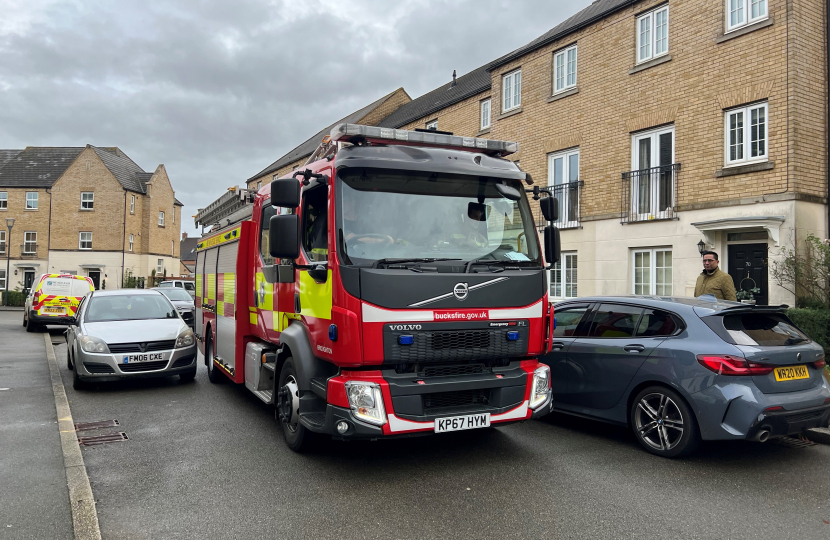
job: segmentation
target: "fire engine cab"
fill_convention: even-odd
[[[518,150],[518,143],[456,136],[439,132],[407,131],[349,124],[336,125],[304,167],[253,192],[234,188],[196,215],[196,225],[211,226],[213,231],[197,245],[196,282],[196,330],[211,382],[234,381],[275,407],[288,446],[297,452],[306,448],[316,433],[350,441],[491,427],[542,416],[552,410],[550,371],[535,358],[549,350],[553,319],[546,288],[545,265],[559,260],[558,231],[550,224],[544,229],[544,254],[524,186],[533,180],[505,157]],[[548,221],[556,221],[556,200],[541,198],[542,213]]]

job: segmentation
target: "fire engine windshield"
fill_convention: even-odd
[[[420,259],[447,258],[462,261],[479,260],[484,263],[497,261],[541,265],[539,244],[527,199],[519,181],[477,177],[365,169],[340,172],[341,190],[338,221],[348,257],[352,264],[363,265],[386,259]],[[522,197],[517,201],[506,199],[496,188],[496,183],[504,183],[521,193]]]

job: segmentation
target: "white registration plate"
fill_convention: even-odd
[[[490,427],[490,413],[483,413],[478,414],[437,419],[435,419],[435,433],[456,431],[480,428]]]
[[[163,353],[145,353],[147,354],[142,354],[124,355],[121,360],[123,364],[134,363],[138,363],[152,361],[158,361],[163,360]]]

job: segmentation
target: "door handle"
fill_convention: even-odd
[[[622,348],[627,352],[636,353],[644,352],[645,348],[645,347],[641,345],[628,345]]]
[[[564,348],[565,344],[562,342],[553,342],[551,345],[552,350],[561,350]]]

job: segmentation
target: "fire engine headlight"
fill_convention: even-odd
[[[349,403],[353,416],[358,419],[376,425],[383,425],[387,422],[386,418],[380,386],[375,383],[355,381],[347,381],[345,385]]]
[[[104,353],[109,354],[110,352],[106,343],[102,340],[98,338],[90,336],[82,336],[79,341],[80,341],[82,349],[86,352],[93,353]]]
[[[533,374],[532,384],[529,407],[534,410],[538,408],[542,405],[547,402],[551,394],[550,381],[550,370],[547,365],[543,365],[535,370]]]
[[[181,332],[177,338],[175,348],[182,348],[191,346],[194,344],[195,340],[193,331],[189,328],[187,328]]]

